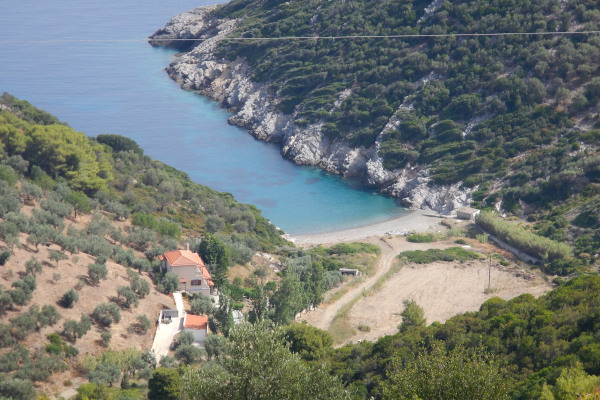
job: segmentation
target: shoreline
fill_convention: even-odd
[[[419,209],[402,216],[388,220],[360,227],[328,232],[305,235],[287,235],[286,239],[298,246],[307,245],[332,244],[343,242],[356,241],[365,239],[376,236],[378,237],[388,235],[405,235],[411,232],[426,232],[437,231],[441,220],[447,218],[453,218],[453,215],[439,215],[430,210],[423,210]]]

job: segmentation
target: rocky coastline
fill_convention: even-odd
[[[235,29],[237,21],[233,19],[216,19],[212,13],[218,6],[203,6],[176,16],[149,38],[149,43],[154,46],[169,46],[184,51],[176,56],[174,60],[166,69],[170,77],[180,84],[183,89],[196,91],[216,101],[234,114],[228,119],[230,123],[245,128],[257,139],[281,144],[282,155],[297,164],[314,166],[345,177],[357,177],[367,186],[378,188],[381,193],[400,199],[403,205],[412,209],[426,208],[447,214],[469,202],[473,189],[463,188],[458,184],[441,186],[432,184],[426,166],[412,166],[392,171],[386,170],[378,153],[380,135],[375,144],[368,148],[352,148],[343,141],[327,139],[321,132],[322,122],[300,127],[294,122],[294,115],[285,115],[277,110],[278,99],[262,84],[252,81],[250,68],[243,59],[230,60],[220,59],[214,55],[219,42]],[[393,116],[381,133],[396,128],[401,121]],[[341,92],[340,100],[350,94]]]

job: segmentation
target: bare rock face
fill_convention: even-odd
[[[200,7],[178,15],[172,18],[164,27],[160,29],[151,36],[149,41],[152,46],[171,46],[176,48],[185,47],[192,43],[180,39],[198,39],[208,35],[214,32],[214,28],[213,24],[218,21],[212,19],[207,15],[219,7],[216,5],[210,5],[212,6]]]
[[[219,59],[214,55],[217,44],[235,29],[237,21],[232,19],[217,19],[210,14],[219,6],[205,6],[174,16],[165,26],[150,37],[150,44],[157,46],[169,46],[181,49],[192,49],[185,53],[178,55],[167,69],[169,76],[180,84],[182,88],[197,91],[218,102],[233,113],[228,122],[246,128],[256,139],[280,143],[283,155],[300,165],[315,166],[345,177],[358,177],[366,185],[379,188],[383,194],[399,198],[405,206],[412,208],[429,208],[442,213],[449,213],[456,208],[468,204],[473,189],[460,188],[460,184],[444,186],[432,185],[427,169],[421,166],[411,166],[393,171],[386,170],[378,153],[381,135],[373,146],[354,148],[344,141],[328,139],[321,131],[322,123],[300,126],[295,123],[294,115],[286,115],[277,110],[278,98],[263,85],[250,80],[250,67],[243,59],[229,60]],[[396,128],[399,121],[393,116],[382,132]],[[340,93],[340,103],[350,92]],[[175,39],[189,39],[181,42]]]

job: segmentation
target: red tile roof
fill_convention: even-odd
[[[207,330],[208,318],[209,317],[189,314],[186,314],[185,323],[185,327],[186,329],[190,329]]]
[[[188,250],[176,250],[172,251],[168,251],[164,253],[164,256],[171,267],[180,266],[186,266],[195,265],[199,267],[204,265],[204,263],[198,254],[192,252]]]
[[[163,261],[165,258],[171,267],[184,266],[190,266],[194,265],[198,267],[202,274],[204,279],[205,279],[210,287],[213,287],[214,285],[212,278],[203,261],[200,256],[196,253],[192,252],[188,250],[175,250],[173,251],[168,251],[163,254],[158,256]]]

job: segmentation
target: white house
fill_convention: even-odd
[[[188,292],[192,294],[201,294],[210,296],[214,288],[214,284],[210,274],[200,256],[196,253],[186,250],[176,250],[172,251],[168,251],[159,256],[161,263],[161,268],[166,272],[173,272],[179,277],[180,285],[180,289]]]
[[[203,342],[205,341],[208,328],[208,317],[189,314],[186,314],[184,321],[184,331],[193,333],[195,343],[196,342]]]

